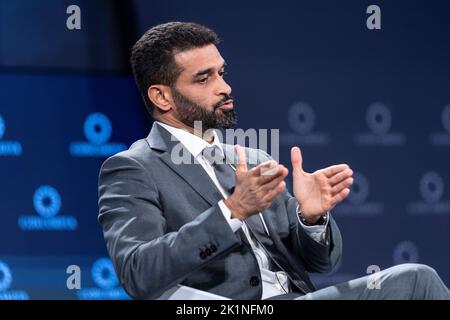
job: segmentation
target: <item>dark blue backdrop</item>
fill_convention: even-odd
[[[100,165],[107,156],[129,146],[135,140],[146,136],[152,120],[146,115],[128,67],[128,48],[151,25],[173,20],[195,21],[213,28],[223,41],[219,47],[228,64],[228,81],[232,87],[241,128],[280,129],[280,161],[289,166],[289,148],[294,145],[302,147],[305,169],[312,171],[334,163],[348,162],[356,172],[351,196],[333,211],[344,237],[344,257],[338,269],[330,275],[314,277],[319,287],[366,274],[369,265],[384,267],[406,262],[431,264],[450,285],[450,201],[448,164],[450,159],[450,7],[449,1],[339,1],[225,2],[219,5],[206,1],[55,1],[4,1],[0,2],[0,174],[2,200],[0,204],[0,299],[43,299],[126,298],[111,269],[97,218],[97,177]],[[81,9],[81,30],[67,30],[66,7],[76,3]],[[366,9],[371,3],[381,7],[381,30],[368,30]],[[82,290],[69,290],[66,286],[68,265],[80,265]]]

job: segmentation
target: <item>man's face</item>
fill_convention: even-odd
[[[214,128],[231,128],[236,122],[236,116],[233,107],[233,101],[231,95],[231,88],[225,81],[223,77],[225,73],[225,61],[221,56],[215,45],[209,45],[201,48],[197,48],[177,53],[174,57],[176,62],[182,69],[182,71],[175,84],[171,89],[175,106],[173,110],[177,118],[186,125],[193,128],[194,126],[194,121],[202,121],[202,129],[206,130]]]

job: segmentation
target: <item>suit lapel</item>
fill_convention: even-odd
[[[196,161],[192,155],[183,145],[164,128],[156,123],[154,123],[149,135],[146,140],[151,148],[162,152],[160,158],[160,159],[187,183],[206,201],[211,205],[215,204],[223,198],[219,190],[200,164]],[[184,156],[184,159],[188,160],[184,163],[175,163],[172,159],[172,151],[176,154]]]
[[[194,158],[190,152],[184,148],[184,146],[164,128],[156,123],[154,123],[150,132],[146,140],[151,148],[162,152],[160,159],[178,175],[182,178],[206,201],[211,205],[215,204],[223,198],[221,193],[200,164],[196,162]],[[262,215],[253,215],[245,221],[261,236],[268,236],[264,227],[262,219]],[[180,153],[188,156],[187,163],[176,164],[171,158],[172,152],[175,147],[184,149]],[[234,167],[236,163],[234,149],[233,145],[222,144],[223,149],[227,160],[230,160]],[[249,169],[256,165],[248,164]]]

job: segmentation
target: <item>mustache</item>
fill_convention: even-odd
[[[224,95],[224,97],[219,101],[213,105],[213,110],[215,110],[220,107],[224,104],[231,102],[233,102],[234,99],[233,98],[231,95]]]

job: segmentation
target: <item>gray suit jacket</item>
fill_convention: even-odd
[[[200,164],[175,164],[171,159],[171,151],[177,143],[168,131],[155,123],[146,139],[136,141],[130,148],[107,159],[102,166],[99,177],[99,221],[102,225],[107,248],[121,283],[126,291],[136,299],[156,299],[168,289],[178,284],[185,285],[234,299],[260,299],[262,294],[261,274],[254,254],[239,232],[234,233],[220,210],[218,203],[222,198],[221,194]],[[275,199],[270,207],[261,213],[271,236],[261,231],[257,237],[270,248],[273,255],[280,255],[288,263],[291,280],[298,284],[294,290],[305,293],[313,289],[306,272],[330,272],[341,256],[342,242],[338,227],[331,217],[327,230],[329,241],[328,245],[322,245],[311,238],[300,225],[296,213],[297,200],[286,191]],[[261,216],[255,215],[245,221],[256,234],[260,230]],[[262,151],[257,151],[261,160],[268,160],[269,156]],[[233,146],[223,144],[226,153],[233,152]],[[249,158],[253,154],[246,149]]]

